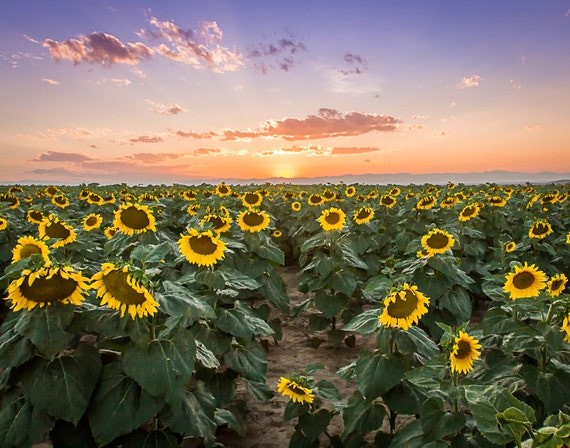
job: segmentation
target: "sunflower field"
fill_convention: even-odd
[[[55,447],[220,447],[219,428],[230,428],[245,437],[243,395],[254,401],[269,401],[278,395],[289,399],[282,418],[293,426],[290,447],[557,447],[570,446],[570,295],[567,290],[570,261],[570,185],[344,185],[227,185],[219,185],[2,186],[0,194],[0,447],[23,448],[47,440]],[[274,344],[283,343],[283,316],[303,322],[309,334],[323,334],[334,347],[355,347],[355,360],[336,371],[339,380],[352,385],[351,394],[344,397],[332,381],[319,378],[322,365],[309,364],[280,377],[276,384],[267,384],[267,354]],[[302,301],[291,304],[281,270],[285,265],[297,268]],[[374,346],[362,349],[354,346],[355,335],[369,337]],[[328,428],[334,418],[342,420],[340,432]]]

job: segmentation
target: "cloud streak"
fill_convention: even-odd
[[[458,88],[463,89],[463,88],[478,87],[481,79],[482,78],[478,75],[473,75],[469,77],[464,77],[457,85]]]
[[[307,51],[307,49],[304,43],[297,41],[293,35],[289,34],[286,38],[280,38],[273,42],[265,42],[255,45],[251,45],[248,49],[247,53],[247,58],[251,60],[255,70],[264,74],[271,70],[279,70],[287,72],[298,63],[298,55]]]

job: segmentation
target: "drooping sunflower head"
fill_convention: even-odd
[[[297,402],[301,404],[308,403],[312,403],[314,400],[314,395],[313,391],[309,388],[301,384],[294,379],[290,379],[285,377],[280,377],[277,387],[278,392],[284,396],[288,396],[293,402]]]
[[[434,228],[427,234],[423,236],[421,240],[421,244],[424,250],[428,252],[429,256],[434,256],[437,254],[442,254],[451,249],[455,243],[453,235],[446,231],[440,229]]]
[[[346,216],[343,210],[335,207],[330,208],[323,211],[318,219],[318,221],[323,230],[329,231],[339,230],[343,228],[345,222]]]
[[[202,231],[192,228],[187,235],[182,235],[178,242],[180,251],[186,258],[189,262],[201,266],[213,266],[225,257],[226,244],[213,234],[211,230]]]
[[[179,193],[179,194],[183,199],[191,201],[194,200],[196,200],[197,196],[197,192],[193,190],[185,190]]]
[[[356,211],[355,212],[352,219],[357,224],[363,224],[368,222],[372,220],[374,216],[374,211],[372,208],[368,207],[362,207]]]
[[[396,203],[397,202],[396,197],[389,194],[382,195],[379,201],[379,204],[387,208],[392,208]]]
[[[550,279],[547,283],[547,288],[548,294],[552,297],[556,297],[560,295],[564,290],[568,281],[567,276],[563,273],[558,273]]]
[[[87,202],[90,204],[99,205],[101,205],[105,203],[104,198],[100,195],[94,192],[90,192],[87,198]]]
[[[465,374],[469,372],[473,369],[473,364],[480,356],[480,350],[482,347],[475,338],[460,330],[459,333],[455,338],[453,347],[450,353],[450,361],[451,371]]]
[[[537,297],[542,289],[546,288],[546,274],[540,270],[533,264],[529,266],[526,261],[523,266],[517,265],[514,270],[505,276],[506,280],[502,290],[509,293],[510,299],[528,298]]]
[[[11,193],[7,193],[9,194],[0,194],[0,202],[5,202],[9,204],[10,205],[8,205],[10,209],[15,209],[19,207],[20,203],[19,198],[15,195]]]
[[[51,216],[44,218],[39,225],[38,228],[39,235],[42,240],[47,239],[58,239],[55,243],[51,244],[52,248],[62,247],[72,242],[76,241],[76,235],[75,231],[72,227],[55,216],[51,214]]]
[[[0,231],[7,229],[8,225],[8,220],[3,217],[0,217]]]
[[[379,317],[380,323],[386,327],[398,327],[407,330],[413,325],[418,323],[420,318],[428,312],[429,298],[419,291],[415,285],[410,286],[406,283],[400,290],[394,292],[384,299],[384,308],[382,313]]]
[[[292,210],[297,212],[301,210],[301,203],[297,201],[293,201],[291,205]]]
[[[451,207],[458,203],[460,201],[459,200],[456,196],[452,195],[451,196],[447,196],[441,201],[440,202],[440,207],[444,208]]]
[[[199,203],[192,203],[191,205],[190,203],[186,209],[186,210],[189,215],[192,216],[196,215],[201,206],[201,204]]]
[[[155,300],[150,291],[139,281],[135,277],[131,271],[130,267],[126,265],[121,268],[112,263],[103,263],[100,271],[92,276],[91,281],[91,288],[97,290],[97,297],[101,299],[101,306],[106,305],[112,309],[120,311],[123,318],[126,313],[133,319],[155,314],[159,305]]]
[[[400,195],[401,191],[402,190],[398,187],[391,187],[388,193],[391,196],[395,197],[399,195]]]
[[[241,198],[242,200],[242,204],[246,207],[259,207],[261,204],[263,200],[263,196],[258,192],[245,192]]]
[[[317,193],[314,193],[310,195],[307,200],[308,204],[312,206],[316,206],[321,204],[325,202],[325,200],[323,196]]]
[[[335,192],[328,188],[324,190],[322,196],[324,197],[325,201],[329,201],[335,199],[336,197],[336,196]]]
[[[129,202],[121,205],[115,212],[113,225],[123,233],[129,235],[141,234],[150,231],[156,231],[155,218],[151,210],[148,206]]]
[[[517,248],[517,244],[513,241],[509,241],[511,242],[506,243],[504,247],[505,247],[505,252],[508,253],[512,252]]]
[[[232,195],[232,189],[224,183],[222,183],[217,185],[215,190],[215,194],[221,197],[228,196]]]
[[[80,305],[86,298],[82,295],[90,288],[87,284],[88,279],[83,277],[81,273],[76,272],[70,267],[54,267],[46,264],[36,270],[24,270],[19,278],[11,282],[8,288],[8,296],[4,299],[11,301],[10,307],[15,311],[23,309],[31,310],[37,306],[41,308],[50,305],[55,302],[66,304]]]
[[[538,239],[542,239],[544,238],[553,232],[552,227],[550,223],[544,220],[541,220],[534,223],[530,228],[528,234],[530,238]]]
[[[465,206],[461,211],[459,215],[459,220],[463,222],[467,221],[474,218],[478,215],[480,211],[480,207],[476,204],[472,204]]]
[[[507,198],[500,195],[493,195],[489,197],[488,196],[487,202],[490,206],[497,207],[504,207],[507,201]]]
[[[68,198],[63,194],[58,194],[54,196],[53,195],[51,202],[58,207],[63,208],[67,208],[70,204],[70,202]]]
[[[91,213],[83,219],[82,224],[83,224],[83,228],[87,231],[91,231],[100,227],[102,223],[103,219],[101,215],[99,214]]]
[[[553,192],[555,193],[548,193],[543,195],[540,199],[541,204],[543,205],[556,203],[558,199],[558,192]]]
[[[12,250],[12,263],[16,262],[29,257],[35,254],[41,255],[45,262],[49,262],[49,256],[50,252],[48,246],[42,241],[32,236],[24,236],[19,238],[16,245]]]
[[[242,211],[237,218],[237,222],[240,228],[244,231],[255,232],[259,232],[264,229],[268,226],[270,222],[270,218],[268,214],[264,211],[257,210],[252,208],[252,209]]]
[[[58,187],[56,186],[47,186],[44,190],[45,194],[46,194],[50,197],[52,197],[54,196],[60,191]]]
[[[437,201],[435,196],[433,195],[427,195],[423,197],[417,202],[416,207],[419,210],[427,210],[432,208],[436,205]]]
[[[351,197],[355,195],[357,190],[356,189],[354,186],[347,186],[345,190],[345,194],[347,197]]]
[[[561,328],[560,332],[561,331],[565,333],[564,339],[566,342],[570,342],[570,314],[568,314],[564,319]]]
[[[201,225],[204,225],[206,222],[212,224],[213,230],[220,234],[225,232],[229,230],[232,222],[232,218],[228,216],[223,216],[215,214],[209,214],[205,215],[201,222]]]
[[[39,225],[41,222],[46,216],[39,210],[31,209],[29,209],[26,214],[27,220],[28,222]]]

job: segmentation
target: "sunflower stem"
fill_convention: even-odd
[[[451,374],[452,383],[456,391],[457,391],[459,384],[459,372],[454,370]],[[453,394],[451,398],[452,400],[452,407],[454,412],[460,411],[459,410],[459,405],[458,398],[456,394]]]

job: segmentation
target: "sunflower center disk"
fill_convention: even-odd
[[[441,249],[447,247],[449,240],[447,236],[442,234],[432,234],[426,241],[427,245],[431,248],[434,249]]]
[[[464,341],[462,340],[457,343],[457,351],[455,355],[454,355],[456,359],[464,359],[470,356],[471,352],[471,345],[468,341]]]
[[[210,236],[204,235],[198,236],[193,236],[189,238],[188,242],[191,249],[196,253],[200,255],[211,255],[215,253],[218,247],[212,240]]]
[[[535,276],[531,273],[527,271],[516,274],[513,278],[513,284],[515,288],[520,289],[526,289],[532,286],[535,280]]]
[[[41,250],[38,246],[31,244],[27,244],[21,248],[20,253],[20,257],[22,258],[26,258],[34,254],[38,254],[39,252],[41,255]]]
[[[29,286],[29,275],[21,285],[20,288],[21,293],[27,300],[35,302],[52,302],[61,301],[71,296],[77,287],[77,282],[72,279],[64,279],[59,272],[49,278],[43,277],[39,277]]]
[[[360,210],[357,215],[357,219],[361,219],[359,220],[366,219],[370,214],[371,213],[367,210]]]
[[[327,223],[332,225],[337,224],[340,220],[340,216],[339,214],[335,212],[330,212],[325,218],[325,219]]]
[[[58,238],[65,239],[70,236],[70,231],[62,223],[58,222],[54,222],[46,227],[46,234],[51,238]]]
[[[475,208],[473,207],[466,207],[463,211],[462,215],[467,217],[473,215],[475,212]]]
[[[251,193],[247,193],[244,198],[245,198],[245,202],[251,205],[255,205],[259,201],[259,197],[257,194]]]
[[[548,232],[548,227],[545,225],[541,223],[537,223],[533,228],[533,233],[536,235],[540,235],[544,234]]]
[[[299,387],[295,385],[290,385],[289,388],[291,391],[292,392],[298,395],[306,395],[306,393],[304,389]]]
[[[86,221],[86,225],[91,226],[95,225],[97,222],[97,218],[95,217],[89,217]]]
[[[405,291],[402,298],[402,292],[396,295],[396,300],[388,305],[388,315],[394,318],[403,319],[407,318],[413,314],[416,310],[419,302],[417,296],[413,292],[409,291]]]
[[[243,216],[243,220],[247,225],[251,227],[255,227],[261,225],[264,221],[264,217],[261,215],[257,213],[253,212],[248,212]]]
[[[145,229],[149,226],[150,222],[146,211],[140,210],[133,206],[131,206],[122,211],[121,216],[121,220],[124,225],[132,229]]]
[[[144,294],[137,291],[128,283],[128,273],[118,270],[112,270],[103,276],[103,282],[108,293],[118,301],[124,304],[131,305],[136,305],[144,303],[146,299]]]

